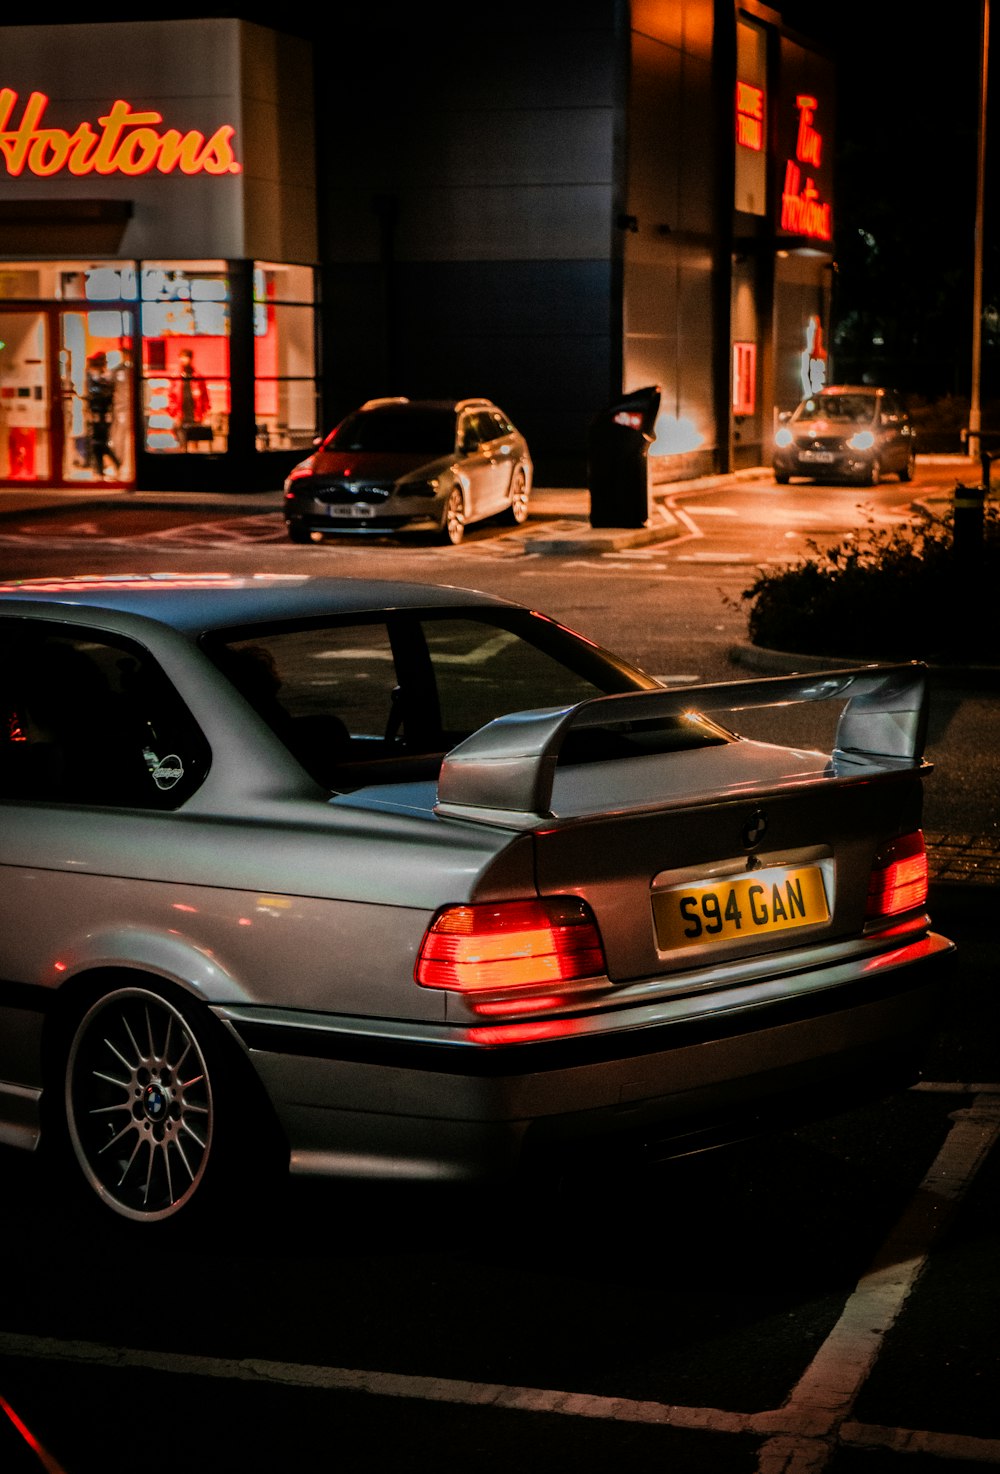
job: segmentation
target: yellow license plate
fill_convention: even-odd
[[[830,916],[822,873],[817,865],[796,868],[776,867],[741,873],[722,880],[673,887],[652,893],[652,903],[658,946],[663,951],[751,939],[757,936],[825,922]]]

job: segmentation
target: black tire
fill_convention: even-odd
[[[915,454],[912,449],[907,451],[907,457],[904,465],[898,474],[901,483],[907,483],[912,481],[915,470]]]
[[[774,471],[774,479],[777,485],[787,485],[790,481],[790,474],[785,472]]]
[[[197,1008],[139,983],[126,984],[100,996],[78,1018],[65,1056],[63,1104],[67,1151],[94,1203],[131,1225],[192,1226],[225,1211],[255,1215],[279,1160],[277,1124],[263,1111],[259,1084],[212,1016],[198,1016]]]
[[[296,544],[308,544],[312,542],[312,535],[310,530],[306,526],[299,522],[289,522],[287,525],[287,530],[290,541]]]
[[[456,546],[462,542],[465,531],[465,511],[464,496],[460,487],[455,486],[450,493],[442,515],[441,528],[441,538],[445,542]]]

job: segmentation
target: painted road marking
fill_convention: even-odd
[[[840,1318],[782,1407],[753,1414],[551,1390],[248,1358],[239,1360],[124,1348],[0,1331],[0,1355],[113,1368],[141,1368],[167,1373],[399,1398],[657,1425],[686,1430],[762,1436],[757,1474],[817,1474],[828,1466],[841,1444],[1000,1465],[1000,1440],[926,1430],[889,1428],[850,1421],[848,1417],[887,1335],[927,1263],[932,1246],[950,1222],[968,1187],[1000,1136],[1000,1085],[986,1084],[977,1088],[970,1106],[952,1114],[954,1124],[922,1182],[845,1305]],[[967,1086],[937,1082],[921,1087],[946,1093],[966,1093]]]

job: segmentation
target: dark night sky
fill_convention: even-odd
[[[836,0],[835,4],[809,4],[802,0],[777,0],[785,23],[825,46],[837,60],[838,79],[835,226],[838,267],[836,320],[855,320],[854,354],[876,333],[886,339],[886,372],[899,389],[933,399],[945,394],[968,395],[971,377],[977,164],[980,112],[981,0],[956,0],[933,11],[883,0]],[[1000,238],[994,181],[998,181],[998,151],[988,138],[1000,140],[1000,67],[996,64],[998,15],[992,15],[987,139],[983,263],[984,306],[1000,304]],[[983,339],[983,396],[1000,394],[1000,336],[995,329]],[[856,371],[864,360],[854,357],[850,367]]]

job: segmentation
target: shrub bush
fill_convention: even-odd
[[[939,517],[923,511],[912,525],[887,530],[870,525],[826,550],[810,541],[810,554],[798,564],[779,570],[762,569],[754,583],[740,595],[749,604],[748,635],[752,644],[795,653],[895,660],[918,659],[938,663],[996,660],[996,637],[987,618],[986,590],[995,586],[1000,571],[1000,519],[994,506],[987,504],[980,537],[972,536],[966,523],[961,521],[957,546],[953,516]]]

